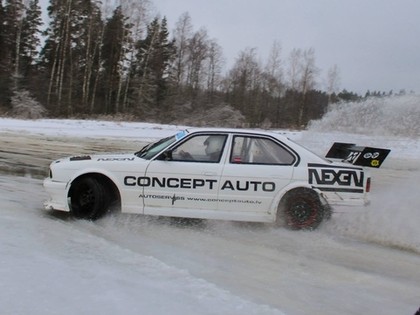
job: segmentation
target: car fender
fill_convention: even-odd
[[[80,177],[89,174],[99,174],[104,176],[111,180],[117,188],[119,192],[121,197],[121,186],[117,178],[113,172],[102,168],[84,168],[86,169],[82,169],[75,173],[69,181],[67,185],[67,196],[68,194],[70,189],[75,180],[76,180]]]

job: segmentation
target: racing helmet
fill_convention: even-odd
[[[220,152],[224,142],[224,136],[209,136],[204,142],[205,147],[206,145],[205,152],[208,156],[209,155]]]

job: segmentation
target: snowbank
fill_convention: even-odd
[[[416,95],[406,95],[404,96],[382,97],[372,97],[360,102],[356,102],[333,104],[327,114],[320,120],[311,122],[309,129],[316,132],[337,131],[341,132],[362,134],[372,136],[394,136],[420,138],[420,96]]]

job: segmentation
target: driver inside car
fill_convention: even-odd
[[[180,147],[180,151],[177,153],[180,159],[184,161],[191,161],[214,162],[218,162],[220,158],[225,140],[225,136],[215,135],[210,135],[204,141],[200,143],[201,148],[198,150],[194,150],[195,152],[191,151],[189,146],[185,144]]]
[[[218,162],[220,157],[224,142],[225,138],[224,136],[210,136],[204,141],[206,157],[207,156],[208,157],[208,161],[214,162]]]

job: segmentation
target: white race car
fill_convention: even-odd
[[[236,129],[188,129],[144,147],[139,151],[131,154],[77,156],[60,159],[51,163],[49,177],[45,179],[44,186],[51,199],[45,203],[46,209],[69,211],[77,218],[95,220],[115,208],[123,212],[162,216],[260,222],[271,222],[294,229],[314,229],[331,214],[330,204],[363,205],[367,203],[370,186],[370,175],[363,166],[379,167],[389,152],[385,149],[357,147],[352,144],[336,143],[327,155],[328,158],[344,160],[353,164],[322,158],[283,136],[275,133]]]

